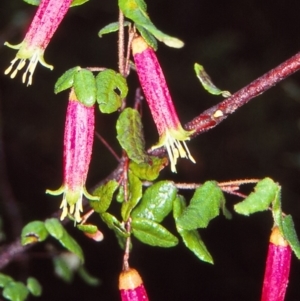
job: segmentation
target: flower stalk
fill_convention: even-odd
[[[54,195],[58,195],[63,193],[63,200],[60,207],[62,209],[61,220],[62,220],[69,214],[74,218],[76,222],[81,222],[81,217],[79,213],[83,211],[82,202],[83,194],[87,199],[94,200],[98,200],[98,197],[93,196],[88,193],[85,187],[86,180],[92,153],[93,142],[94,138],[94,125],[95,119],[94,110],[94,106],[88,107],[78,101],[73,88],[70,94],[66,116],[64,136],[64,178],[63,185],[56,191],[47,190],[46,193]]]
[[[23,41],[17,45],[12,45],[5,41],[5,45],[18,51],[15,58],[11,62],[9,67],[5,70],[4,74],[10,74],[10,78],[14,78],[19,70],[23,69],[26,63],[26,59],[30,61],[22,77],[23,84],[27,81],[27,86],[32,84],[32,77],[37,64],[39,62],[45,67],[52,70],[53,66],[46,63],[44,59],[44,52],[51,39],[65,15],[70,7],[72,0],[42,0],[27,32]],[[18,60],[19,62],[15,67],[15,64]],[[28,81],[27,79],[27,75],[29,72]]]
[[[133,269],[134,268],[129,268],[121,273],[119,277],[119,289],[121,296],[121,300],[124,301],[149,301],[142,279],[137,270]]]
[[[261,301],[284,301],[287,286],[289,277],[291,260],[291,248],[288,243],[283,237],[280,232],[279,228],[277,226],[273,228],[270,238],[264,278],[262,294]]]
[[[177,114],[162,70],[154,50],[147,44],[143,38],[139,36],[134,38],[132,42],[132,51],[135,64],[140,83],[143,90],[153,118],[158,130],[159,136],[159,142],[151,148],[154,149],[165,146],[170,160],[172,172],[176,172],[176,165],[178,157],[188,158],[195,163],[194,159],[191,155],[186,145],[185,141],[190,139],[190,136],[194,131],[185,131],[182,127]]]

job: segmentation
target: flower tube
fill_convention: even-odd
[[[23,68],[28,59],[29,63],[22,77],[22,81],[24,84],[27,80],[27,86],[32,84],[32,76],[38,62],[39,62],[44,66],[52,70],[53,66],[46,63],[43,56],[45,49],[49,43],[53,35],[70,7],[72,0],[42,0],[27,32],[23,41],[17,45],[12,45],[7,42],[4,44],[13,49],[18,49],[16,56],[11,62],[10,66],[5,70],[5,74],[11,73],[9,77],[14,78],[19,70]],[[14,69],[14,66],[18,60],[19,62]],[[28,80],[27,79],[27,73],[29,73]]]
[[[119,289],[121,296],[121,300],[124,301],[149,301],[143,282],[139,274],[136,269],[130,268],[129,269],[122,272],[119,277]]]
[[[158,148],[164,146],[167,150],[171,165],[171,170],[176,173],[176,164],[179,157],[188,158],[195,163],[194,159],[190,153],[185,142],[194,131],[186,131],[182,128],[173,103],[170,94],[165,78],[155,53],[153,49],[149,46],[142,37],[134,37],[132,44],[132,51],[135,64],[140,83],[143,90],[153,118],[158,130],[159,136],[159,141],[152,149]]]
[[[286,290],[288,283],[290,269],[291,259],[291,248],[286,240],[282,236],[278,227],[274,227],[271,234],[269,245],[263,284],[262,296],[261,301],[284,301]]]
[[[93,196],[88,193],[85,187],[85,184],[91,158],[94,135],[94,124],[95,120],[94,111],[94,106],[88,107],[77,100],[73,88],[70,94],[65,123],[64,140],[64,181],[62,187],[55,191],[48,190],[45,192],[54,195],[58,195],[63,193],[63,199],[60,208],[62,208],[61,221],[69,214],[73,216],[76,222],[81,222],[81,217],[79,213],[83,211],[82,204],[82,200],[83,194],[87,199],[94,200],[98,200],[98,197]]]

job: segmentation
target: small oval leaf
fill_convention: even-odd
[[[9,282],[14,281],[12,277],[9,276],[2,273],[0,273],[0,287],[5,287]]]
[[[114,22],[112,23],[111,23],[102,28],[98,33],[98,35],[100,38],[105,34],[107,34],[118,31],[119,29],[119,22]],[[124,27],[129,26],[131,23],[127,21],[124,21]]]
[[[147,188],[141,201],[139,205],[133,210],[132,214],[132,218],[143,218],[154,221],[159,223],[171,212],[173,205],[173,201],[177,193],[177,189],[173,182],[169,181],[160,181]]]
[[[62,238],[64,234],[65,230],[61,223],[55,218],[50,218],[45,221],[45,226],[50,235],[57,239],[58,240]]]
[[[72,87],[74,82],[74,77],[77,72],[81,69],[79,66],[77,66],[66,71],[63,75],[59,77],[55,84],[54,91],[55,95],[56,94],[60,92],[63,91]]]
[[[84,261],[84,257],[83,252],[81,248],[77,242],[71,237],[59,221],[55,218],[50,218],[52,219],[48,219],[45,221],[45,225],[50,235],[57,239],[63,246],[71,252],[78,256],[81,260],[82,262]]]
[[[9,282],[4,288],[2,293],[5,298],[12,301],[22,301],[26,299],[29,293],[28,289],[27,288],[23,283],[19,282]]]
[[[88,70],[84,69],[80,70],[74,74],[74,88],[76,96],[79,101],[87,106],[92,106],[95,104],[96,100],[96,85],[95,78],[92,72]]]
[[[26,245],[29,244],[43,241],[47,238],[49,233],[48,232],[43,221],[34,221],[29,223],[22,229],[21,237],[21,241],[22,245]]]
[[[27,280],[27,287],[30,293],[35,296],[41,296],[42,292],[42,288],[40,284],[37,279],[33,277],[29,277]]]
[[[164,248],[173,247],[178,244],[178,239],[174,235],[161,225],[153,221],[142,218],[133,218],[131,225],[133,234],[137,239],[146,244],[153,246],[164,247]]]

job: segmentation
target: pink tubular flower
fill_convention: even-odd
[[[119,288],[121,296],[121,300],[124,301],[149,301],[146,291],[141,278],[139,274],[135,269],[130,268],[127,270],[122,272],[119,277]]]
[[[83,210],[82,205],[82,195],[91,200],[98,200],[98,197],[92,196],[86,191],[85,184],[91,158],[94,135],[94,106],[88,107],[78,101],[73,89],[70,94],[65,123],[64,142],[64,182],[61,188],[55,191],[47,190],[46,193],[57,195],[63,193],[63,199],[60,208],[62,208],[61,221],[66,217],[68,213],[73,216],[76,222],[80,222],[81,220],[80,214]]]
[[[262,296],[261,301],[284,301],[286,290],[288,283],[290,269],[291,259],[291,248],[286,240],[282,236],[278,227],[274,227],[271,234],[268,252],[264,277]]]
[[[186,145],[185,141],[190,139],[189,137],[193,132],[185,131],[182,127],[179,120],[169,92],[165,78],[153,48],[149,47],[142,37],[137,37],[133,39],[132,46],[132,51],[138,77],[151,111],[153,118],[158,130],[159,136],[159,141],[152,149],[158,148],[162,146],[165,146],[167,150],[171,165],[171,170],[176,173],[176,167],[175,167],[178,157],[188,157],[191,161],[195,163],[195,161],[191,155]]]
[[[7,42],[4,44],[14,49],[18,49],[16,56],[11,62],[10,66],[5,70],[5,74],[11,73],[10,77],[14,78],[19,70],[23,68],[28,58],[29,62],[26,70],[23,75],[22,82],[26,82],[27,73],[29,72],[29,76],[27,85],[32,85],[32,76],[38,62],[39,62],[44,66],[52,70],[53,66],[46,63],[43,56],[44,52],[52,37],[68,10],[71,4],[72,0],[41,0],[41,2],[23,41],[17,45],[12,45]],[[15,62],[20,60],[14,71],[13,69]]]

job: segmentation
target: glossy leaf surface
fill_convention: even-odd
[[[133,235],[139,240],[144,243],[152,246],[165,247],[165,248],[172,247],[178,244],[178,239],[170,232],[160,224],[150,220],[142,218],[133,218],[131,224]]]
[[[82,103],[87,106],[92,106],[95,104],[96,100],[96,83],[95,78],[92,72],[88,70],[84,69],[82,69],[77,72],[75,72],[74,77],[74,89],[78,100]]]
[[[74,77],[77,72],[81,69],[78,65],[77,67],[75,67],[66,71],[63,75],[59,77],[55,84],[54,91],[55,95],[56,94],[60,92],[63,91],[72,87],[74,83]]]
[[[173,182],[169,181],[160,181],[147,188],[139,205],[133,210],[132,214],[132,218],[142,218],[154,221],[159,223],[171,212],[173,205],[173,201],[177,193],[177,189]]]

